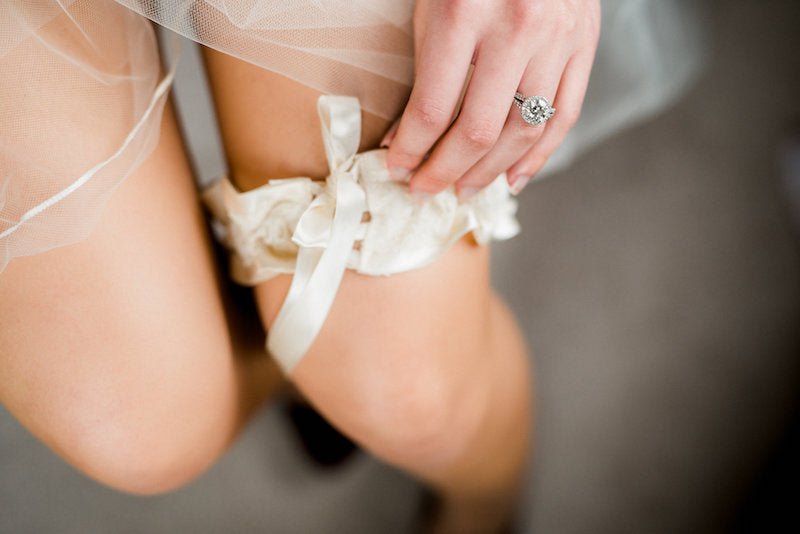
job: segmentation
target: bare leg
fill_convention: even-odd
[[[489,250],[465,238],[432,266],[387,278],[346,273],[329,317],[314,345],[292,374],[296,385],[332,423],[377,455],[429,482],[440,493],[442,504],[431,531],[435,532],[496,532],[508,520],[528,447],[531,401],[529,364],[522,339],[511,315],[489,287]],[[205,53],[233,178],[244,191],[274,178],[297,176],[324,177],[327,172],[316,113],[317,92],[282,77],[210,50]],[[256,294],[264,324],[269,325],[283,302],[290,280],[284,275],[257,286]],[[364,114],[362,148],[373,148],[389,124],[373,116]]]
[[[256,347],[243,341],[232,343],[201,213],[173,115],[170,108],[165,111],[159,144],[153,154],[114,194],[93,234],[84,242],[12,261],[0,277],[0,399],[26,427],[77,468],[104,483],[133,493],[154,493],[174,488],[199,474],[223,452],[254,409],[281,385],[281,378],[259,342]],[[77,146],[91,146],[103,131],[73,139]]]

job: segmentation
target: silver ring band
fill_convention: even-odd
[[[526,97],[517,91],[513,101],[516,106],[520,108],[522,117],[528,124],[535,125],[539,125],[543,124],[554,115],[555,110],[544,96],[535,95],[537,96]]]

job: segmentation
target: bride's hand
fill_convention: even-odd
[[[599,0],[419,0],[414,17],[416,77],[410,99],[395,133],[391,133],[387,163],[395,180],[410,179],[409,189],[418,196],[436,193],[455,183],[461,197],[468,198],[506,170],[512,191],[517,193],[542,166],[576,121],[583,101],[599,34],[600,22]],[[543,95],[557,110],[545,125],[534,126],[525,122],[512,100],[517,91],[526,96]],[[451,124],[471,63],[475,66],[458,118]]]

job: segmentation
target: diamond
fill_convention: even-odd
[[[531,125],[540,125],[545,123],[549,118],[553,116],[555,109],[553,109],[547,99],[541,96],[532,96],[525,99],[521,106],[521,113],[524,120]]]

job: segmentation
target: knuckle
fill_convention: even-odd
[[[466,145],[477,150],[487,150],[493,146],[499,135],[499,131],[487,121],[474,121],[469,124],[464,126],[461,135]]]
[[[464,16],[465,11],[469,8],[470,0],[450,0],[450,1],[442,3],[441,7],[442,11],[442,15],[445,20],[452,22],[461,20]]]
[[[518,137],[521,141],[521,142],[527,146],[530,146],[536,143],[540,138],[543,132],[543,128],[529,125],[527,124],[520,125],[517,131]]]
[[[514,3],[511,10],[513,29],[516,33],[530,30],[531,26],[535,25],[545,17],[544,9],[541,3],[537,2],[532,2],[528,0],[521,0]]]
[[[552,21],[555,27],[562,33],[570,34],[575,32],[577,30],[579,18],[579,14],[576,6],[571,2],[556,2],[555,13],[551,14]]]
[[[531,162],[532,174],[538,172],[546,163],[548,159],[549,154],[538,154],[534,157],[533,157]]]
[[[399,167],[405,169],[412,169],[416,168],[422,160],[424,154],[419,154],[400,147],[400,143],[394,143],[390,148],[386,162],[388,167]]]
[[[520,144],[523,144],[529,146],[536,142],[542,135],[544,128],[541,126],[536,126],[526,123],[521,119],[519,120],[511,121],[510,128],[512,128],[511,132],[513,136],[512,139],[518,140]]]
[[[442,103],[434,100],[426,99],[421,99],[412,106],[410,110],[412,119],[421,124],[426,128],[440,130],[444,130],[449,123],[450,113]]]
[[[431,192],[438,192],[445,189],[451,185],[452,181],[447,179],[446,175],[442,172],[438,172],[434,170],[426,175],[417,182],[423,186],[422,189]]]
[[[601,29],[601,9],[599,0],[593,0],[581,13],[586,26],[593,37],[598,37]]]
[[[540,151],[536,151],[536,152],[527,156],[524,162],[525,173],[529,175],[534,175],[543,167],[546,162],[548,158],[548,154],[541,153]]]
[[[564,126],[567,130],[571,129],[575,126],[578,121],[580,117],[580,110],[576,109],[568,109],[563,112],[560,118],[560,121]]]

